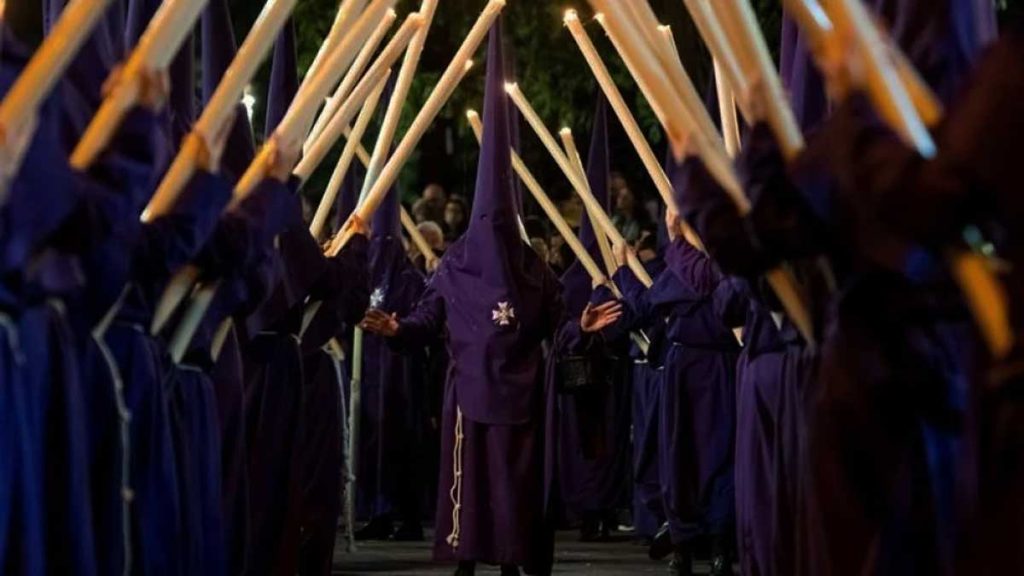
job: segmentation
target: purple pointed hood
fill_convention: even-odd
[[[789,95],[792,107],[798,123],[805,132],[812,130],[818,126],[828,115],[830,108],[823,78],[812,58],[806,37],[792,19],[784,16],[782,29],[781,66],[781,77],[784,87]]]
[[[990,0],[871,0],[867,3],[889,25],[890,33],[915,67],[944,102],[950,102],[982,49],[996,38],[995,4]]]
[[[406,311],[423,290],[423,277],[415,268],[406,253],[402,235],[401,220],[401,195],[397,183],[392,186],[387,195],[372,217],[370,242],[368,250],[370,273],[371,307],[391,312]],[[385,89],[382,102],[390,102],[394,86],[394,77]]]
[[[171,89],[168,108],[170,131],[168,137],[171,141],[172,149],[176,150],[196,119],[195,93],[194,38],[191,32],[186,38],[170,66],[169,72]],[[127,14],[124,35],[124,45],[129,52],[139,41],[161,4],[161,0],[128,0]]]
[[[357,205],[359,196],[361,192],[364,178],[363,169],[359,163],[353,163],[350,167],[343,182],[337,198],[336,199],[334,218],[331,228],[332,234],[337,232],[344,223],[354,211]]]
[[[124,42],[127,50],[131,50],[138,42],[152,18],[161,4],[161,0],[128,0],[127,16],[124,33]]]
[[[587,166],[587,179],[596,200],[607,212],[610,193],[610,160],[607,115],[607,101],[603,93],[599,91],[595,113]],[[586,306],[590,298],[592,290],[592,280],[581,262],[576,260],[562,276],[567,312],[570,316],[578,316]],[[594,227],[588,215],[585,211],[582,217],[578,237],[593,259],[601,265],[603,261]]]
[[[282,30],[276,42],[274,52],[268,91],[264,138],[269,137],[283,118],[298,90],[299,85],[298,78],[295,33],[293,20],[289,19]]]
[[[202,97],[204,103],[208,103],[224,74],[237,52],[237,46],[227,0],[211,0],[202,16],[201,28],[202,62]],[[223,152],[222,167],[227,176],[233,180],[241,176],[255,157],[255,147],[251,125],[244,106],[239,102],[233,125]]]
[[[61,84],[61,92],[64,123],[63,138],[65,145],[69,151],[74,147],[103,99],[103,85],[116,64],[120,61],[124,53],[123,47],[124,5],[119,0],[112,3],[104,17],[99,21],[90,37],[82,46],[71,63]],[[45,0],[44,29],[48,34],[67,4],[67,0]]]
[[[484,128],[473,207],[467,232],[450,247],[433,279],[436,289],[445,299],[450,348],[453,352],[453,361],[459,368],[456,383],[460,406],[470,419],[483,422],[506,421],[512,413],[518,418],[529,403],[540,369],[539,336],[553,319],[545,317],[546,281],[551,276],[546,266],[519,236],[512,181],[511,142],[509,131],[509,102],[504,87],[505,80],[502,51],[502,29],[500,16],[490,33],[483,115]]]

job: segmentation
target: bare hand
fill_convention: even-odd
[[[679,237],[681,229],[680,224],[680,218],[679,214],[673,206],[668,206],[665,215],[665,223],[667,232],[670,242],[674,242]]]
[[[354,212],[345,223],[343,229],[343,233],[350,231],[354,234],[358,235],[369,236],[370,230],[367,224]]]
[[[595,307],[589,303],[582,314],[580,321],[581,328],[584,333],[596,333],[613,324],[621,318],[623,309],[621,303],[616,301],[610,301]]]
[[[613,256],[616,262],[616,266],[621,267],[626,265],[632,250],[626,243],[616,243],[613,247]]]
[[[393,337],[397,335],[399,328],[396,314],[388,314],[379,310],[373,309],[367,312],[360,326],[364,331],[384,337]]]

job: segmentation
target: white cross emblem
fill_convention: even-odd
[[[515,318],[515,313],[514,309],[509,302],[499,302],[497,308],[492,311],[492,320],[499,326],[509,326]]]
[[[369,301],[371,309],[378,309],[383,303],[385,296],[384,291],[382,287],[378,287],[373,290],[370,296],[370,301]]]

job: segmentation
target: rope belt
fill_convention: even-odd
[[[453,505],[452,518],[452,531],[446,539],[447,543],[454,548],[458,548],[460,535],[460,521],[463,467],[462,452],[464,436],[463,425],[463,415],[461,409],[457,407],[457,411],[455,427],[455,435],[453,465],[454,479],[450,494]]]

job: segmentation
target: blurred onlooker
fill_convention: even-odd
[[[642,205],[638,202],[636,197],[630,188],[624,187],[616,193],[614,212],[612,216],[612,222],[622,235],[626,242],[631,244],[636,242],[639,238],[642,227],[649,221],[646,211]]]
[[[544,238],[538,237],[530,237],[530,243],[534,250],[543,262],[550,263],[550,254],[548,245]]]
[[[638,258],[642,263],[646,263],[658,257],[658,235],[656,227],[648,225],[641,230],[640,236],[634,246]]]
[[[569,246],[560,235],[553,235],[549,243],[550,264],[553,271],[559,276],[563,274],[575,260],[575,256]]]
[[[432,221],[425,221],[418,224],[417,228],[423,236],[430,248],[438,258],[442,257],[444,252],[444,234],[439,224]],[[426,258],[417,249],[412,258],[415,266],[420,270],[426,273],[432,272],[432,270],[427,270],[426,263]]]
[[[428,221],[432,221],[443,227],[445,207],[447,199],[447,195],[443,188],[437,184],[429,184],[424,190],[420,198],[413,204],[412,213],[414,220],[418,223]]]
[[[466,202],[461,196],[453,195],[447,201],[444,212],[444,223],[446,226],[446,241],[451,242],[459,238],[466,230],[468,226],[468,207]]]

